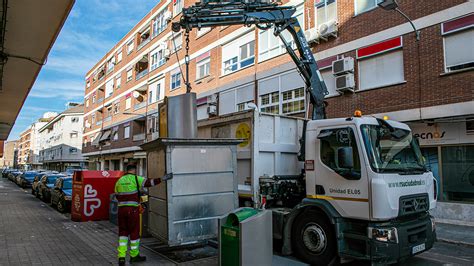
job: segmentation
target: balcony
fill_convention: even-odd
[[[102,120],[100,120],[96,122],[97,127],[98,126],[102,124]]]
[[[148,37],[147,39],[142,40],[142,41],[137,47],[137,51],[139,50],[151,41],[152,40]]]
[[[140,141],[145,140],[145,133],[139,133],[141,134],[137,134],[133,135],[132,140],[135,141]]]
[[[145,107],[146,105],[146,101],[142,101],[144,102],[141,102],[137,104],[134,105],[134,111],[138,110]]]
[[[111,121],[112,118],[113,117],[110,116],[106,117],[103,121],[105,122],[103,123]]]
[[[99,98],[97,101],[98,104],[104,101],[104,98]]]
[[[143,70],[140,72],[136,74],[136,80],[138,80],[142,78],[143,77],[148,74],[148,69],[144,69],[146,70]]]

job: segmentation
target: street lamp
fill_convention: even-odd
[[[419,41],[420,39],[420,32],[416,27],[411,19],[404,13],[398,8],[398,4],[396,0],[378,0],[378,6],[384,9],[385,10],[394,10],[401,14],[411,25],[414,30],[416,39],[416,41]]]

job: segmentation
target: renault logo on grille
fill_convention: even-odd
[[[417,199],[415,199],[414,202],[414,208],[416,211],[419,210],[419,204]]]

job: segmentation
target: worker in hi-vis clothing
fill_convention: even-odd
[[[140,214],[143,210],[140,202],[140,198],[144,187],[150,187],[172,178],[172,174],[168,174],[159,179],[151,179],[136,175],[136,171],[137,169],[135,165],[127,165],[127,173],[118,180],[115,185],[115,191],[118,202],[118,215],[119,237],[118,255],[119,259],[119,265],[125,265],[125,259],[128,248],[128,241],[130,238],[130,263],[137,262],[141,262],[146,260],[146,256],[140,256],[139,252],[140,234]]]

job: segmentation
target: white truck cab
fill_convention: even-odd
[[[332,256],[331,249],[337,246],[337,253],[342,257],[367,259],[372,261],[385,263],[396,262],[404,258],[431,248],[435,239],[434,223],[428,212],[436,206],[437,185],[432,173],[427,170],[416,139],[412,136],[410,128],[402,123],[370,117],[352,117],[346,118],[308,121],[305,142],[305,173],[306,197],[296,209],[305,209],[296,216],[292,226],[293,251],[307,261],[314,263],[329,263]],[[336,241],[330,241],[331,236]]]

